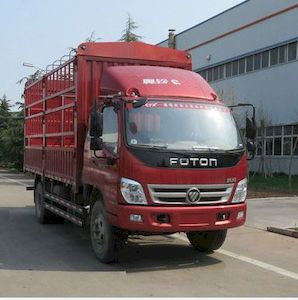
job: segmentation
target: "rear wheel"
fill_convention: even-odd
[[[220,248],[223,244],[225,240],[227,232],[227,230],[219,230],[217,231],[212,231],[192,232],[188,232],[187,235],[189,241],[192,246],[197,250],[203,252],[209,252]]]
[[[42,185],[40,182],[36,185],[34,192],[35,212],[36,217],[38,222],[41,224],[45,224],[50,222],[52,214],[51,212],[47,210],[44,206],[44,197]]]
[[[116,229],[111,226],[108,222],[106,212],[103,204],[101,201],[97,201],[94,205],[92,210],[90,224],[90,229],[92,246],[96,256],[103,263],[108,263],[112,262],[116,259],[118,250],[118,244],[116,232]]]

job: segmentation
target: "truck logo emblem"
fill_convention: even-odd
[[[186,200],[190,203],[194,203],[199,201],[201,196],[201,194],[199,190],[200,189],[194,188],[189,188],[191,189],[187,190],[186,195]]]
[[[201,158],[195,157],[189,158],[185,158],[171,157],[170,160],[170,166],[174,166],[189,167],[189,166],[194,167],[218,167],[218,164],[217,159],[213,158]]]

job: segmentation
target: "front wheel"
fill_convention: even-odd
[[[219,230],[217,231],[212,231],[192,232],[188,232],[187,235],[189,241],[192,246],[197,250],[203,252],[208,252],[219,249],[223,244],[225,240],[227,232],[227,230]]]
[[[90,224],[90,229],[92,246],[96,256],[103,263],[108,263],[113,262],[116,258],[118,247],[117,238],[115,230],[108,222],[106,212],[103,204],[101,201],[97,201],[94,205],[92,210]]]

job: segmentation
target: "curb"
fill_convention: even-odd
[[[298,238],[298,231],[294,230],[290,228],[282,229],[284,228],[272,227],[267,227],[267,231],[280,234],[285,235],[291,237]]]

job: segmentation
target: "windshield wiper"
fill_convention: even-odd
[[[217,147],[202,146],[194,145],[193,147],[192,145],[192,150],[202,150],[213,151],[217,151],[221,149]]]
[[[244,151],[244,148],[235,148],[237,149],[222,150],[221,151],[221,152],[229,154],[238,154],[240,152]]]
[[[168,145],[164,144],[166,145],[158,145],[142,144],[138,144],[134,146],[139,147],[151,149],[167,149],[168,147]]]
[[[237,154],[243,151],[245,151],[244,150],[243,146],[242,148],[228,149],[221,149],[217,147],[205,147],[193,146],[192,149],[198,151],[205,151],[214,153],[233,154]]]
[[[155,150],[166,150],[167,148],[167,152],[172,153],[172,154],[183,155],[189,157],[193,154],[191,153],[185,153],[186,150],[181,150],[181,152],[168,149],[168,145],[154,145],[142,144],[138,144],[137,147],[146,148],[146,149]]]

